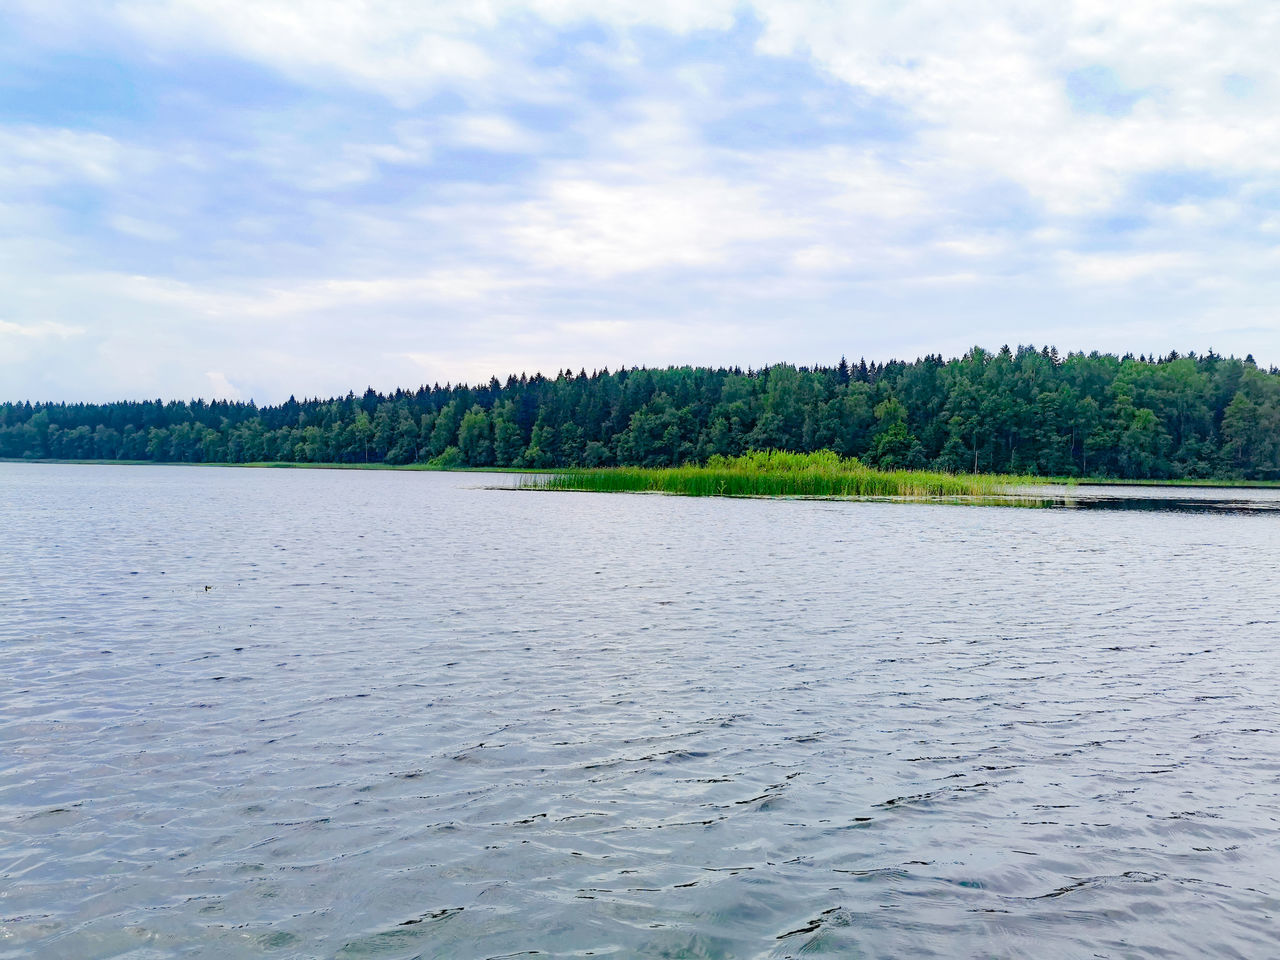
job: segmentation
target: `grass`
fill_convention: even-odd
[[[526,489],[601,492],[653,492],[690,496],[852,498],[960,499],[990,499],[993,503],[1016,495],[1015,487],[1045,482],[1040,478],[999,475],[958,475],[940,472],[909,470],[882,471],[868,467],[855,458],[844,459],[829,450],[805,454],[772,451],[749,453],[737,458],[712,457],[706,465],[663,468],[640,468],[628,467],[564,470],[525,479],[520,486]]]
[[[1072,477],[950,474],[936,471],[881,471],[861,465],[856,459],[842,460],[829,451],[805,455],[774,451],[765,453],[752,453],[740,458],[713,458],[707,465],[676,468],[552,468],[452,466],[418,462],[410,464],[273,461],[235,462],[197,462],[110,459],[0,458],[0,463],[166,466],[346,470],[388,470],[516,474],[527,477],[540,474],[562,477],[637,475],[624,483],[615,479],[589,480],[590,486],[577,486],[560,480],[553,484],[536,480],[522,486],[549,489],[615,491],[648,491],[690,495],[855,497],[860,496],[949,497],[1010,496],[1010,488],[1033,484],[1045,486],[1085,485],[1280,489],[1280,480],[1247,480],[1224,478],[1131,479],[1107,477]],[[741,462],[762,460],[767,464],[761,472],[798,473],[793,464],[783,468],[782,461],[822,459],[823,464],[832,459],[841,471],[852,473],[855,469],[877,480],[866,483],[877,487],[887,477],[911,493],[846,492],[812,493],[767,490],[738,492],[736,479],[722,493],[667,488],[668,483],[679,487],[682,483],[671,479],[639,481],[641,476],[709,471],[719,469],[741,472]],[[930,492],[913,492],[923,484]],[[991,494],[991,484],[1000,490]],[[700,480],[690,486],[703,485]]]

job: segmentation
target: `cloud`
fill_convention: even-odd
[[[627,4],[545,0],[523,3],[405,5],[384,0],[355,6],[338,0],[261,0],[252,4],[211,0],[119,0],[98,16],[162,52],[201,50],[247,58],[305,84],[344,84],[376,92],[405,108],[450,87],[491,103],[497,97],[541,96],[554,86],[580,96],[571,76],[537,68],[529,56],[539,36],[554,44],[554,31],[594,22],[618,32],[645,26],[683,35],[732,29],[746,15],[760,24],[756,52],[769,57],[806,57],[850,87],[896,102],[917,123],[918,148],[904,152],[935,175],[1007,177],[1055,215],[1104,208],[1122,200],[1127,177],[1172,166],[1211,166],[1239,173],[1280,171],[1280,122],[1267,107],[1277,92],[1270,59],[1279,18],[1265,5],[1146,2],[1124,7],[1085,2],[1034,10],[1012,2],[989,3],[980,13],[935,0],[902,4],[889,14],[873,6],[763,0],[748,4]],[[489,107],[451,120],[451,136],[460,143],[501,151],[534,150],[536,137]],[[318,187],[364,180],[377,152],[350,144],[310,181]],[[690,67],[680,72],[688,79],[706,75]],[[626,60],[622,47],[612,53],[616,64]]]
[[[210,389],[210,399],[245,400],[241,392],[231,383],[223,371],[209,371],[205,373]]]
[[[531,152],[537,149],[539,142],[536,137],[504,116],[497,114],[473,114],[455,118],[450,125],[449,139],[452,144],[467,147],[471,147],[498,152]]]
[[[24,323],[0,320],[0,337],[12,337],[28,339],[44,339],[53,338],[64,340],[81,335],[85,332],[83,328],[46,320]]]
[[[649,4],[548,0],[416,4],[379,0],[117,0],[16,2],[0,53],[18,63],[23,85],[0,89],[0,276],[7,295],[0,374],[11,390],[91,393],[232,390],[262,400],[426,377],[454,381],[526,369],[671,362],[754,363],[925,352],[1026,340],[1086,349],[1235,349],[1280,362],[1280,333],[1268,321],[1280,224],[1280,82],[1271,65],[1280,16],[1270,5],[1085,1],[1037,8],[1000,0],[976,8],[925,0],[888,7],[803,0]]]
[[[618,28],[656,27],[681,33],[702,29],[725,29],[733,25],[736,4],[718,0],[696,4],[664,0],[639,6],[624,2],[591,3],[580,0],[536,0],[530,3],[499,2],[477,3],[442,0],[424,5],[385,0],[354,4],[339,0],[255,0],[251,3],[228,0],[118,0],[106,8],[105,18],[112,26],[123,27],[155,49],[229,52],[269,67],[298,82],[323,84],[344,83],[384,95],[401,107],[415,106],[442,88],[459,83],[475,89],[511,72],[511,63],[531,20],[559,28],[600,20]],[[52,7],[66,9],[69,0],[51,0]]]
[[[530,259],[552,269],[581,271],[599,277],[666,267],[695,267],[727,262],[738,245],[784,236],[790,229],[784,216],[768,216],[754,192],[714,178],[683,178],[679,179],[611,182],[589,179],[561,179],[546,184],[540,196],[516,209],[507,233]]]
[[[836,77],[904,104],[922,121],[917,152],[963,176],[984,170],[1020,184],[1054,216],[1109,206],[1123,198],[1126,180],[1134,174],[1179,165],[1275,174],[1280,163],[1280,126],[1256,89],[1244,99],[1227,89],[1244,89],[1238,77],[1274,77],[1266,65],[1277,35],[1277,14],[1264,5],[1227,4],[1212,8],[1198,3],[1075,4],[1033,9],[1014,3],[991,3],[980,12],[937,1],[904,4],[889,16],[867,5],[785,4],[759,3],[755,8],[765,26],[759,49],[777,55],[807,53]]]
[[[477,300],[511,285],[513,281],[485,269],[431,271],[421,275],[358,279],[304,280],[287,283],[259,284],[233,291],[220,287],[206,287],[158,277],[105,275],[90,280],[97,287],[133,301],[186,310],[200,316],[230,321],[254,321],[311,316],[367,306],[384,307],[407,304],[420,307]]]
[[[462,10],[384,2],[354,5],[337,0],[262,0],[251,3],[233,3],[216,0],[177,0],[159,3],[126,1],[116,4],[112,15],[157,48],[226,51],[273,68],[301,82],[345,81],[380,93],[407,107],[428,95],[444,80],[482,81],[497,69],[493,57],[481,46],[459,35],[482,25]]]
[[[1065,76],[1066,93],[1074,109],[1084,113],[1098,113],[1111,116],[1128,114],[1143,95],[1141,91],[1126,90],[1121,84],[1112,68],[1098,65],[1074,69]]]
[[[140,172],[148,166],[150,159],[144,151],[127,148],[111,137],[97,133],[24,124],[0,127],[0,189],[21,190],[50,187],[66,182],[83,182],[97,186],[106,186],[119,181],[126,172]]]
[[[1183,276],[1197,266],[1194,259],[1187,254],[1152,252],[1132,254],[1097,254],[1093,255],[1063,254],[1060,259],[1068,278],[1081,282],[1103,284],[1126,284],[1140,278],[1155,277],[1174,278]]]
[[[178,238],[177,231],[167,226],[124,214],[116,214],[109,218],[110,225],[116,230],[123,234],[140,239],[157,243],[172,242]]]

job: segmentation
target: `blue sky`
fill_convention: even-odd
[[[298,396],[624,364],[834,362],[842,355],[883,359],[1021,343],[1139,353],[1217,349],[1280,364],[1280,121],[1275,114],[1280,17],[1275,5],[1248,3],[984,3],[612,3],[565,0],[507,3],[165,0],[0,0],[0,370],[0,398],[33,399],[218,396],[272,402]]]

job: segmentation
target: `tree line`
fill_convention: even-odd
[[[220,462],[422,463],[448,467],[664,466],[703,461],[713,455],[735,456],[751,450],[832,451],[880,467],[931,467],[950,471],[1137,478],[1280,478],[1280,370],[1213,353],[1139,357],[1006,346],[993,353],[977,346],[955,360],[932,355],[914,360],[804,367],[782,364],[759,369],[683,367],[512,376],[480,385],[448,385],[288,402],[274,406],[228,401],[132,401],[97,404],[8,402],[0,404],[0,458]]]

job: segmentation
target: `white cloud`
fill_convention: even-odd
[[[807,272],[824,273],[847,269],[852,265],[852,258],[843,250],[822,244],[812,244],[796,250],[791,257],[791,264],[798,270]]]
[[[766,25],[759,49],[772,54],[806,53],[836,77],[904,104],[925,124],[908,156],[926,157],[938,173],[1001,175],[1022,186],[1052,214],[1066,215],[1107,208],[1121,196],[1132,174],[1172,167],[1207,167],[1237,175],[1280,171],[1280,124],[1265,94],[1274,85],[1273,52],[1280,41],[1280,21],[1272,6],[1246,3],[1152,2],[1122,5],[1083,2],[1047,7],[997,1],[980,9],[934,0],[897,5],[891,12],[865,4],[774,3],[763,0],[754,6]],[[1094,66],[1106,67],[1139,98],[1128,116],[1077,114],[1067,97],[1064,78],[1070,70]],[[1258,78],[1260,86],[1247,101],[1231,95],[1224,80],[1235,72]]]
[[[0,337],[11,337],[27,339],[45,339],[52,338],[64,340],[84,334],[84,328],[47,320],[22,323],[10,321],[0,320]]]
[[[352,308],[403,305],[427,306],[479,300],[512,285],[513,281],[490,270],[475,268],[429,271],[416,275],[361,279],[272,281],[238,285],[241,289],[228,289],[224,286],[202,286],[161,277],[143,276],[103,275],[87,280],[98,287],[133,301],[189,310],[197,315],[231,321],[313,316]]]
[[[1000,255],[1007,250],[1007,243],[1001,239],[988,236],[970,236],[961,238],[951,238],[937,241],[934,245],[936,249],[943,253],[950,254],[966,258],[988,258]]]
[[[754,189],[737,186],[720,178],[690,178],[612,182],[593,179],[559,179],[544,185],[539,197],[514,209],[507,232],[532,260],[552,269],[580,271],[599,277],[663,267],[698,267],[727,262],[738,245],[783,237],[794,230],[784,215],[767,213]]]
[[[0,189],[25,190],[50,186],[67,181],[81,181],[99,185],[107,185],[117,181],[127,172],[138,173],[149,165],[150,159],[144,151],[127,148],[111,137],[101,134],[27,124],[0,126]]]
[[[99,4],[47,0],[10,6],[51,47],[147,61],[150,78],[207,55],[245,59],[293,81],[297,99],[245,103],[214,90],[176,126],[106,114],[76,130],[55,122],[0,126],[0,283],[6,291],[5,343],[56,355],[68,388],[235,390],[259,399],[414,379],[475,380],[523,369],[629,363],[811,361],[843,352],[898,353],[1052,337],[1064,348],[1201,349],[1218,324],[1243,348],[1280,361],[1280,336],[1266,318],[1274,296],[1280,174],[1280,81],[1271,64],[1280,41],[1280,6],[1198,2],[957,5],[934,0],[887,5],[788,0],[629,3],[571,0],[411,3],[400,0],[120,0]],[[1100,106],[1073,102],[1068,78],[1083,69],[1116,89]],[[1200,175],[1213,189],[1142,193],[1148,173]],[[455,145],[508,154],[469,168],[448,150]],[[36,382],[14,364],[1,357],[6,382]],[[186,101],[143,90],[167,111]],[[759,24],[756,62],[743,46]],[[560,34],[583,23],[602,29]]]
[[[205,375],[211,392],[209,398],[214,399],[241,400],[245,399],[241,392],[231,383],[223,371],[207,371]]]
[[[1174,252],[1148,252],[1133,254],[1096,254],[1086,255],[1070,253],[1061,254],[1059,259],[1068,279],[1091,284],[1128,284],[1139,279],[1154,278],[1177,282],[1191,274],[1197,274],[1201,265],[1189,254]]]
[[[498,152],[532,152],[539,147],[539,139],[504,116],[493,114],[469,114],[455,119],[450,123],[449,138],[453,144]]]
[[[495,35],[508,29],[512,46],[519,47],[522,27],[530,16],[557,27],[598,20],[618,27],[655,26],[682,33],[698,29],[725,29],[732,25],[737,4],[723,0],[693,4],[676,0],[646,3],[537,0],[530,2],[435,0],[430,3],[407,3],[402,0],[370,0],[357,4],[339,0],[119,0],[105,9],[106,22],[124,26],[154,48],[165,51],[195,49],[225,51],[271,67],[298,81],[317,83],[343,82],[384,95],[403,107],[413,106],[451,82],[478,85],[511,71],[510,59],[494,48]],[[52,0],[40,15],[51,21],[75,6],[68,0]]]
[[[266,168],[274,178],[284,184],[319,193],[363,183],[375,178],[382,166],[425,166],[433,156],[433,145],[422,121],[403,121],[396,123],[385,140],[372,142],[355,140],[334,144],[312,139],[303,127],[290,129],[287,117],[281,117],[279,129],[265,129],[248,144],[233,151],[229,157],[248,166]]]
[[[867,4],[831,4],[822,0],[757,0],[753,3],[590,3],[583,0],[410,4],[389,0],[353,4],[340,0],[117,0],[97,16],[166,54],[195,49],[229,53],[269,66],[303,83],[343,83],[380,93],[407,107],[444,86],[459,85],[481,99],[531,94],[536,87],[562,82],[526,62],[523,45],[531,22],[559,28],[594,21],[613,28],[658,27],[678,33],[727,29],[744,9],[764,24],[758,47],[764,55],[804,55],[849,85],[899,102],[923,125],[900,155],[924,166],[914,174],[930,185],[943,177],[1008,177],[1055,216],[1105,209],[1120,199],[1132,174],[1171,167],[1209,167],[1239,175],[1280,172],[1280,118],[1269,108],[1279,90],[1271,59],[1280,38],[1280,14],[1269,4],[1152,0],[1124,5],[1086,1],[1038,7],[1002,0],[975,9],[939,0],[918,0],[888,8]],[[1064,79],[1073,69],[1105,67],[1138,101],[1124,117],[1081,114],[1071,108]],[[498,150],[529,151],[537,146],[534,137],[491,109],[457,119],[451,135],[460,142]],[[360,180],[379,155],[376,148],[352,147],[312,178],[317,187]],[[1230,76],[1247,78],[1253,91],[1245,98],[1231,92]]]
[[[415,103],[447,79],[481,81],[497,68],[491,56],[478,44],[458,35],[481,25],[475,18],[442,6],[393,3],[352,4],[341,0],[256,0],[252,4],[216,0],[172,0],[168,2],[124,0],[116,5],[113,14],[152,44],[163,49],[225,50],[272,67],[303,82],[330,82],[336,78],[378,92],[406,105]]]
[[[125,214],[115,214],[108,219],[112,228],[123,234],[147,241],[159,243],[172,242],[178,238],[178,232],[171,227]]]

